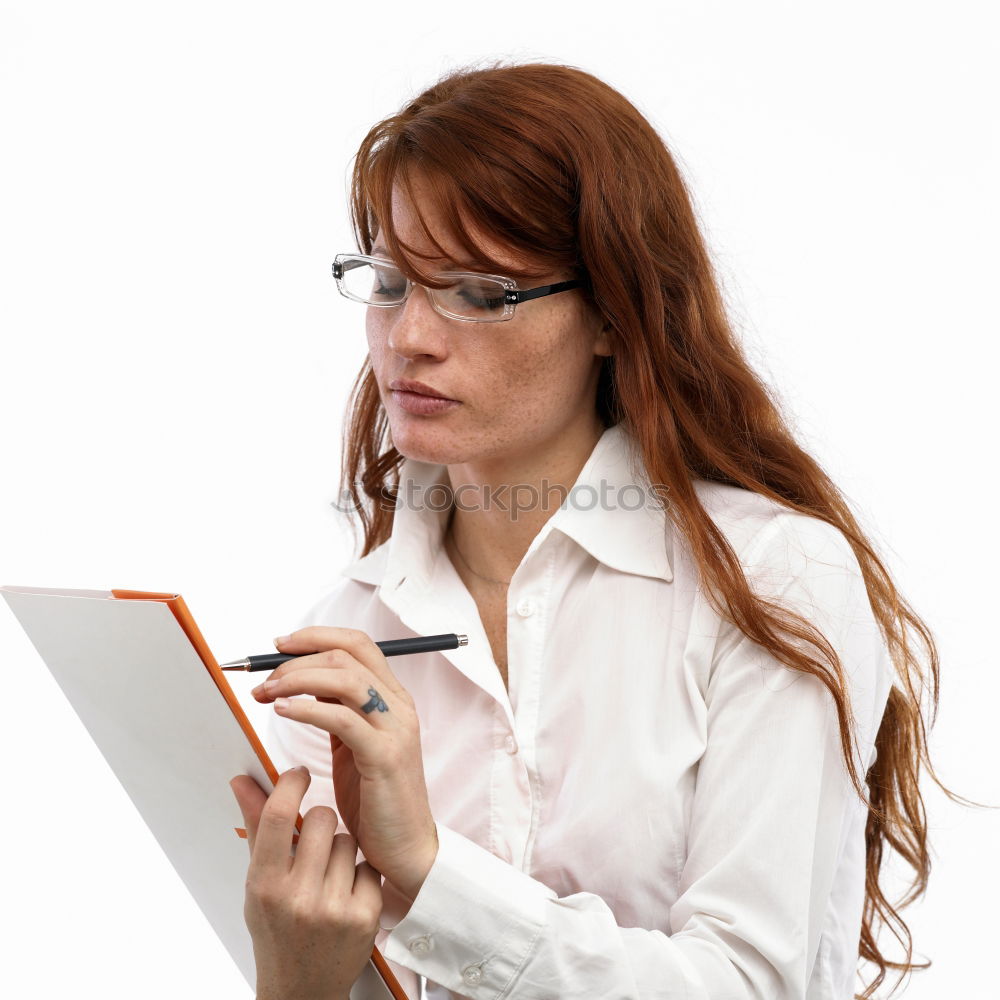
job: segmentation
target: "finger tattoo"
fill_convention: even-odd
[[[375,688],[369,688],[368,693],[371,697],[369,701],[361,707],[365,713],[369,713],[376,708],[381,712],[388,711],[387,705],[378,693]]]

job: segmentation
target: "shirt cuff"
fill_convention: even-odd
[[[463,996],[499,998],[508,990],[531,954],[545,923],[545,903],[558,897],[554,891],[453,830],[436,823],[439,845],[436,858],[406,916],[393,928],[382,949],[384,956]]]

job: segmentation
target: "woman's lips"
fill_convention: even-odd
[[[430,396],[419,393],[394,389],[390,390],[393,400],[406,412],[418,415],[431,415],[447,411],[461,405],[459,401]]]
[[[436,398],[451,399],[454,397],[448,397],[434,387],[418,380],[402,378],[392,379],[388,386],[389,389],[416,393]]]

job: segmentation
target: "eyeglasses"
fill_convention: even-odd
[[[585,285],[584,280],[571,280],[519,290],[514,280],[503,276],[454,271],[433,274],[433,279],[448,282],[447,288],[425,288],[433,308],[445,317],[468,322],[495,322],[511,320],[517,304]],[[383,259],[365,255],[338,254],[332,266],[332,272],[340,293],[349,299],[378,307],[394,307],[405,303],[414,285],[394,264]]]

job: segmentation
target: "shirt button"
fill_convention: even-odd
[[[469,966],[464,969],[462,973],[463,979],[468,985],[476,985],[482,980],[482,971],[480,967],[476,966]]]
[[[421,936],[411,940],[408,944],[409,949],[416,954],[422,954],[428,952],[432,946],[428,936]]]
[[[531,600],[525,599],[519,602],[516,607],[517,614],[523,617],[529,617],[534,613],[536,609],[534,604]]]
[[[517,744],[513,735],[508,734],[505,740],[505,748],[509,754],[515,754],[517,751]]]

